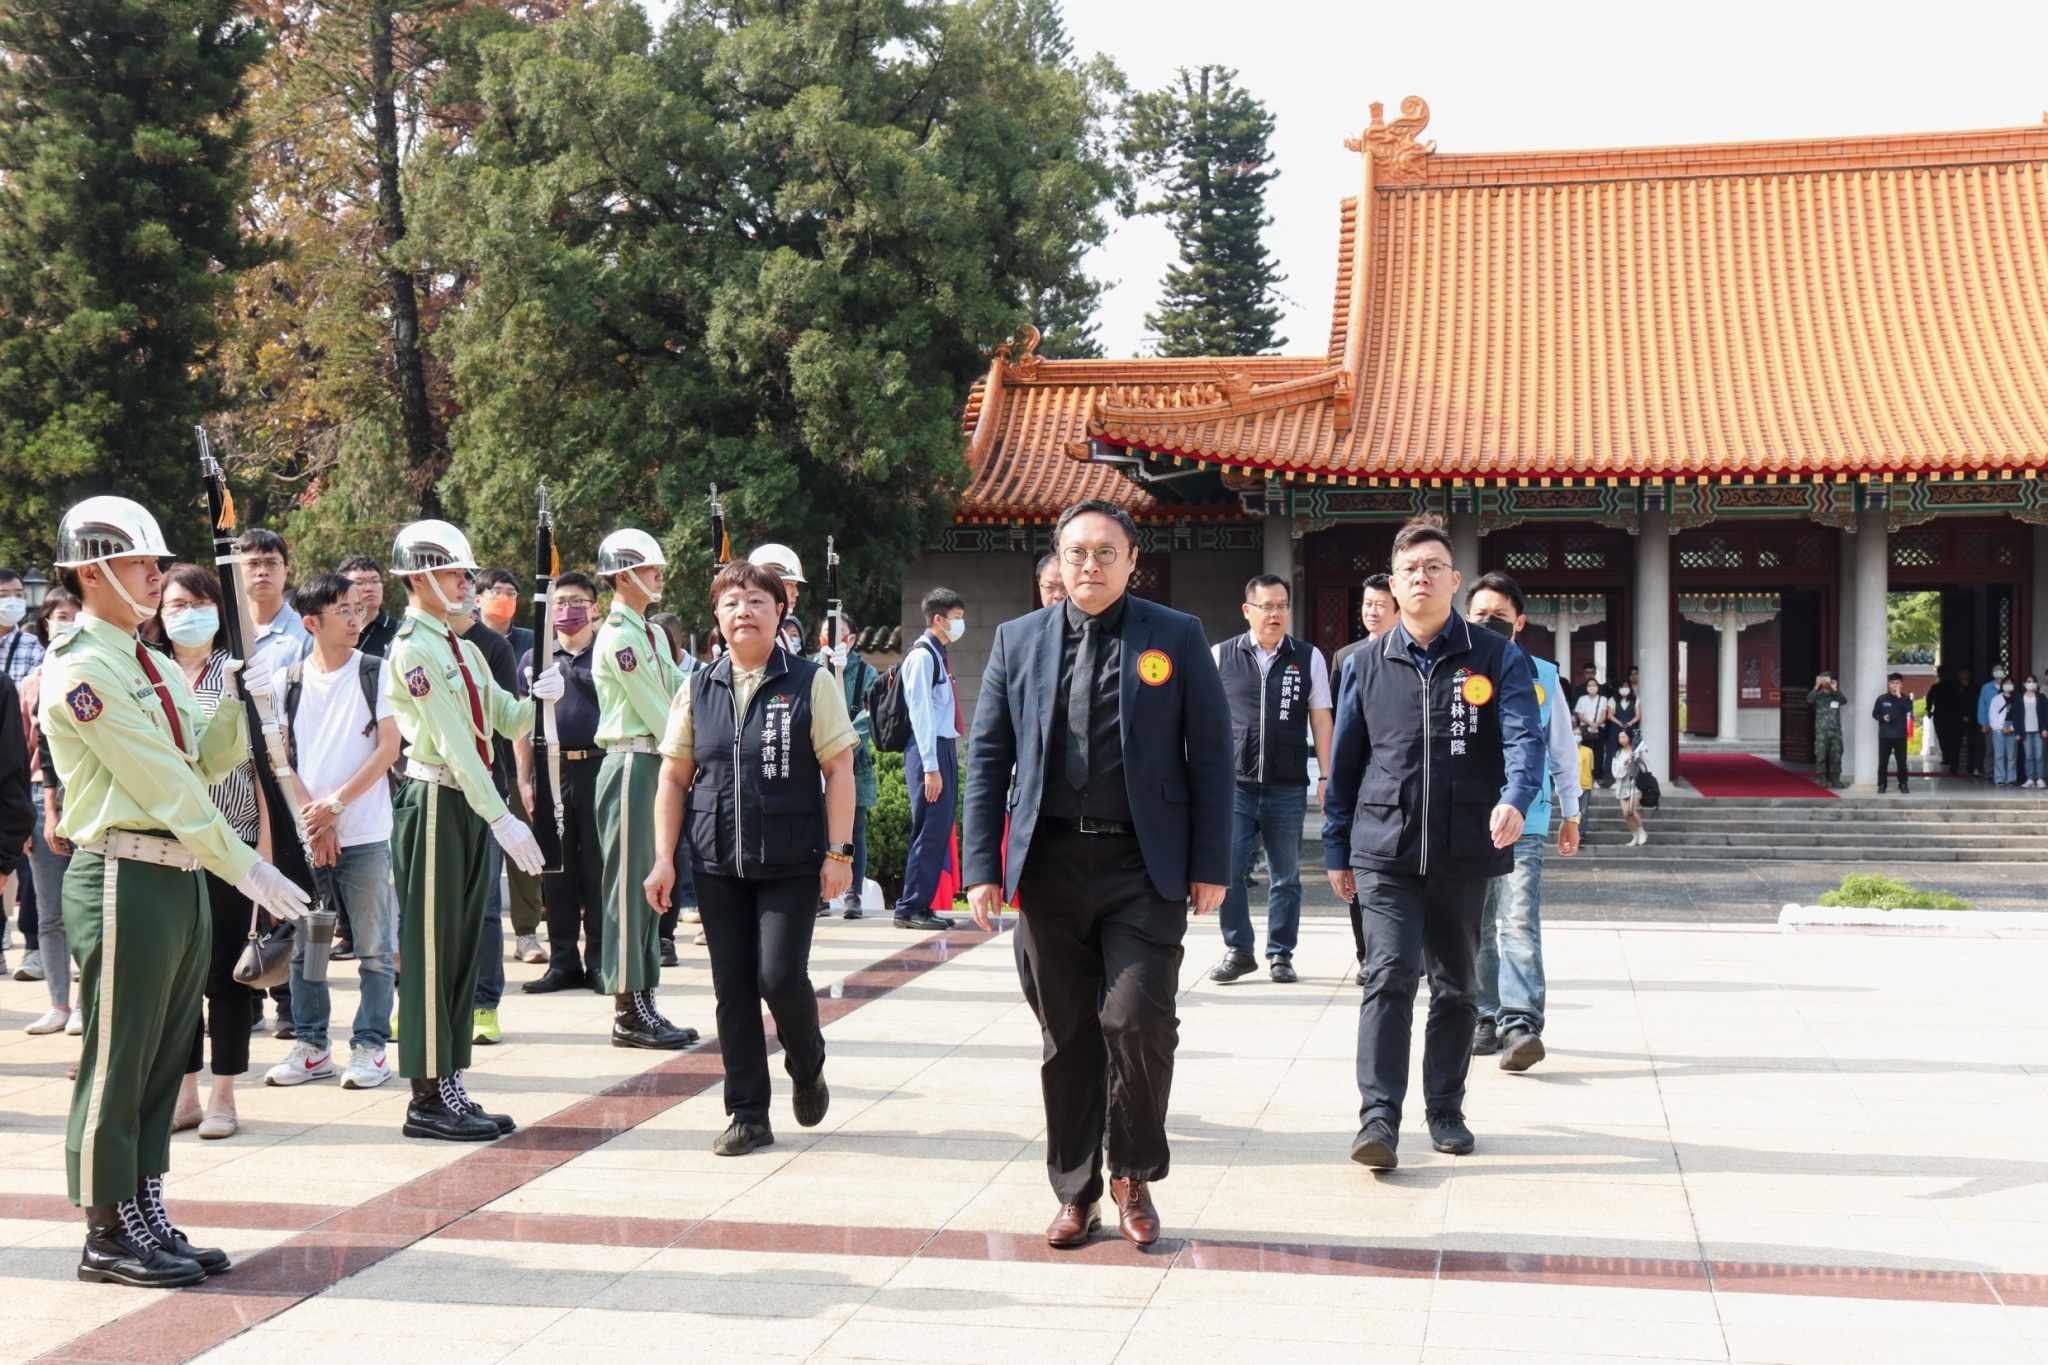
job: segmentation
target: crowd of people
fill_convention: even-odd
[[[0,572],[0,868],[17,871],[29,975],[47,980],[51,1007],[29,1029],[80,1037],[67,1149],[72,1199],[88,1211],[83,1278],[176,1287],[228,1268],[173,1227],[160,1195],[175,1130],[221,1140],[237,1132],[235,1090],[269,1001],[290,1050],[265,1083],[377,1088],[395,1071],[412,1086],[401,1131],[416,1139],[489,1142],[515,1128],[468,1091],[473,1048],[499,1041],[507,956],[546,967],[524,991],[592,990],[613,1000],[613,1046],[678,1050],[700,1041],[655,1001],[682,925],[709,954],[728,1125],[712,1149],[731,1157],[774,1143],[764,1006],[775,1021],[799,1125],[821,1123],[831,1102],[809,958],[817,918],[861,915],[879,752],[901,750],[910,826],[895,925],[943,931],[957,889],[983,929],[1014,908],[1019,979],[1044,1032],[1049,1177],[1061,1207],[1048,1241],[1077,1246],[1099,1225],[1105,1155],[1121,1233],[1141,1245],[1159,1235],[1150,1188],[1170,1167],[1165,1128],[1187,912],[1218,912],[1224,951],[1209,978],[1232,983],[1261,962],[1247,875],[1259,851],[1271,870],[1262,959],[1272,982],[1298,981],[1299,857],[1313,778],[1331,884],[1349,905],[1362,996],[1357,1161],[1381,1169],[1396,1162],[1416,984],[1432,980],[1424,1075],[1426,1125],[1438,1151],[1472,1151],[1462,1092],[1472,1054],[1521,1071],[1543,1059],[1542,862],[1554,810],[1559,854],[1576,852],[1586,750],[1599,735],[1626,810],[1634,775],[1632,678],[1615,706],[1517,647],[1527,604],[1511,577],[1488,573],[1462,595],[1441,524],[1413,522],[1363,594],[1365,638],[1330,657],[1289,633],[1290,583],[1262,574],[1245,587],[1245,634],[1212,646],[1197,619],[1129,594],[1139,538],[1126,512],[1095,500],[1067,509],[1037,579],[1042,609],[998,627],[970,727],[949,656],[966,629],[966,603],[943,587],[923,596],[923,629],[887,674],[860,657],[836,609],[808,634],[796,612],[804,571],[786,545],[720,567],[709,594],[717,642],[700,656],[663,602],[667,566],[658,540],[629,527],[604,538],[594,568],[554,579],[540,636],[515,624],[523,586],[511,572],[478,564],[458,527],[418,521],[399,533],[386,566],[362,555],[293,583],[290,546],[271,530],[247,530],[215,570],[173,558],[149,512],[121,498],[74,507],[60,529],[60,584],[30,613],[20,578]],[[358,1003],[340,1061],[325,963],[355,960]],[[311,875],[294,881],[276,863],[297,847]],[[289,966],[260,969],[289,929]],[[403,587],[403,612],[385,610],[386,582]]]

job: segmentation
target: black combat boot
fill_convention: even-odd
[[[150,1232],[137,1200],[130,1199],[119,1204],[94,1205],[87,1208],[88,1235],[76,1274],[81,1281],[119,1284],[139,1288],[176,1288],[201,1283],[207,1276],[196,1262],[175,1255],[159,1246]]]
[[[516,1128],[516,1124],[509,1115],[487,1112],[467,1091],[461,1073],[457,1072],[441,1082],[443,1098],[449,1107],[481,1118],[493,1124],[500,1135],[511,1134]]]
[[[698,1042],[699,1035],[696,1029],[677,1027],[665,1019],[653,1007],[651,991],[635,991],[616,994],[612,1042],[614,1047],[659,1050],[679,1050]]]
[[[194,1262],[209,1276],[225,1273],[232,1268],[232,1261],[224,1251],[216,1248],[200,1248],[192,1246],[181,1231],[173,1225],[163,1198],[163,1179],[161,1175],[145,1177],[137,1202],[149,1230],[158,1244],[173,1255]]]
[[[403,1134],[410,1137],[455,1141],[475,1141],[492,1140],[499,1136],[499,1129],[491,1121],[449,1105],[446,1101],[443,1082],[434,1078],[413,1078],[412,1095],[402,1129]]]

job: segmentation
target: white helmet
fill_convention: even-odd
[[[777,543],[769,543],[756,547],[748,557],[750,563],[775,570],[784,579],[800,583],[807,582],[803,574],[800,560],[790,547]]]
[[[464,533],[446,521],[430,519],[413,522],[401,529],[395,538],[391,561],[391,573],[401,576],[443,569],[478,569],[470,545]]]
[[[608,576],[645,565],[666,567],[665,555],[654,537],[638,529],[627,528],[615,531],[604,538],[597,551],[597,573]]]
[[[120,496],[104,495],[86,499],[70,509],[61,520],[57,538],[56,567],[69,568],[123,556],[148,555],[163,559],[171,556],[154,515],[138,504]]]

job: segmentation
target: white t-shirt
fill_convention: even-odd
[[[356,657],[352,654],[346,665],[332,673],[322,673],[314,657],[304,659],[301,693],[294,723],[300,777],[310,800],[320,800],[339,790],[371,756],[377,744],[375,727],[365,734],[371,718],[361,688]],[[345,847],[388,840],[394,827],[388,783],[378,782],[350,803],[336,822],[337,839]],[[388,665],[379,665],[376,719],[380,721],[393,715],[385,684]]]
[[[1583,726],[1590,727],[1604,724],[1609,717],[1612,704],[1606,696],[1582,695],[1573,708],[1575,715]]]

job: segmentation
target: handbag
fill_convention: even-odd
[[[254,989],[266,990],[285,983],[289,976],[294,936],[289,925],[280,923],[259,934],[258,924],[260,911],[253,905],[248,939],[232,971],[235,980]]]

